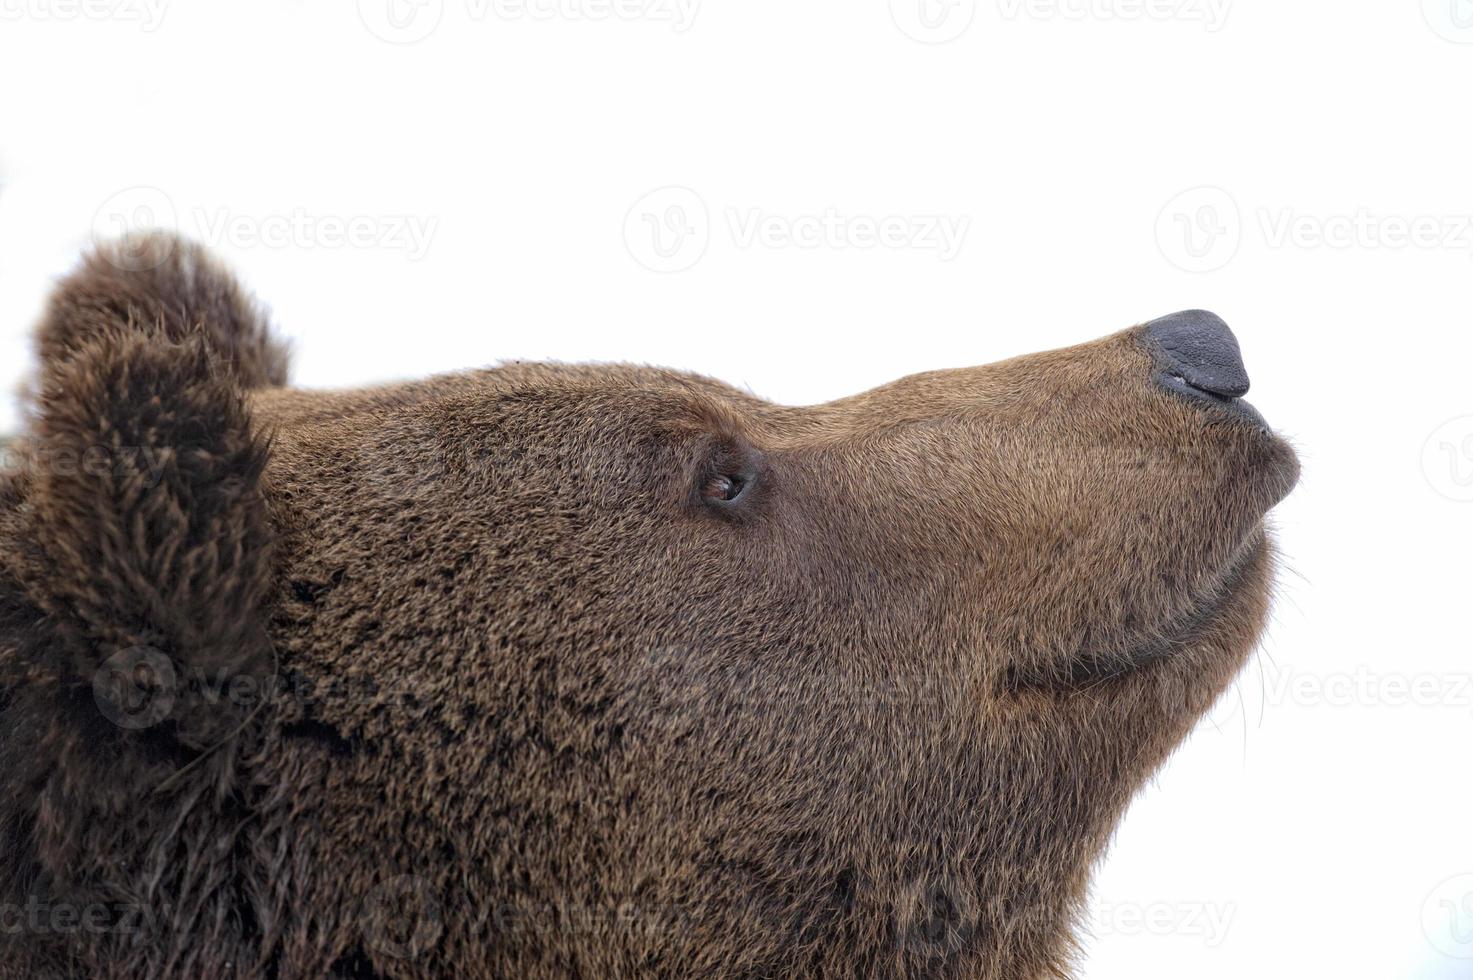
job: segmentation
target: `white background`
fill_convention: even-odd
[[[650,361],[708,372],[784,402],[809,403],[856,391],[915,370],[967,365],[1088,339],[1176,309],[1204,306],[1225,316],[1243,342],[1258,406],[1303,452],[1303,484],[1276,513],[1289,569],[1261,658],[1132,809],[1097,880],[1094,928],[1081,973],[1086,978],[1473,977],[1473,740],[1468,557],[1473,540],[1473,126],[1473,3],[1236,0],[741,0],[504,0],[213,3],[158,0],[0,0],[0,381],[9,391],[29,369],[28,331],[49,285],[93,235],[152,220],[212,242],[274,308],[304,385],[341,386],[523,358]],[[16,402],[5,400],[0,429],[16,427]],[[928,227],[961,230],[946,245]]]

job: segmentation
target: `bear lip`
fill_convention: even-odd
[[[1088,651],[1075,658],[1067,669],[1010,670],[1006,686],[1010,690],[1047,689],[1065,693],[1092,689],[1142,674],[1157,666],[1171,661],[1209,636],[1224,612],[1250,587],[1251,570],[1268,547],[1267,539],[1259,533],[1230,560],[1212,585],[1197,592],[1188,610],[1155,629],[1141,642],[1126,645],[1119,651]]]
[[[1183,398],[1201,404],[1206,410],[1220,412],[1223,417],[1266,432],[1271,431],[1267,421],[1257,408],[1240,396],[1228,396],[1197,387],[1180,374],[1173,371],[1158,371],[1154,376],[1159,386]]]

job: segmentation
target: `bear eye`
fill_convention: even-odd
[[[702,496],[708,500],[718,502],[731,502],[736,500],[743,492],[746,482],[741,476],[733,474],[716,474],[707,479],[702,488]]]
[[[701,448],[698,468],[692,475],[687,498],[694,506],[729,520],[743,521],[756,516],[754,508],[766,495],[763,456],[739,437],[714,437]]]

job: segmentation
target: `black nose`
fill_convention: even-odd
[[[1207,396],[1213,400],[1235,399],[1249,391],[1249,382],[1237,340],[1225,322],[1214,314],[1200,309],[1176,313],[1150,322],[1144,326],[1157,364],[1156,379],[1164,386],[1188,395]]]

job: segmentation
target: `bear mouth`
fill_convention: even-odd
[[[1045,689],[1067,693],[1095,689],[1127,681],[1177,659],[1182,654],[1212,640],[1222,619],[1245,591],[1253,587],[1254,573],[1264,558],[1269,544],[1261,532],[1242,547],[1212,585],[1202,590],[1187,609],[1139,643],[1117,650],[1085,652],[1071,661],[1067,668],[1040,669],[1023,672],[1010,667],[1006,685],[1010,690]]]

